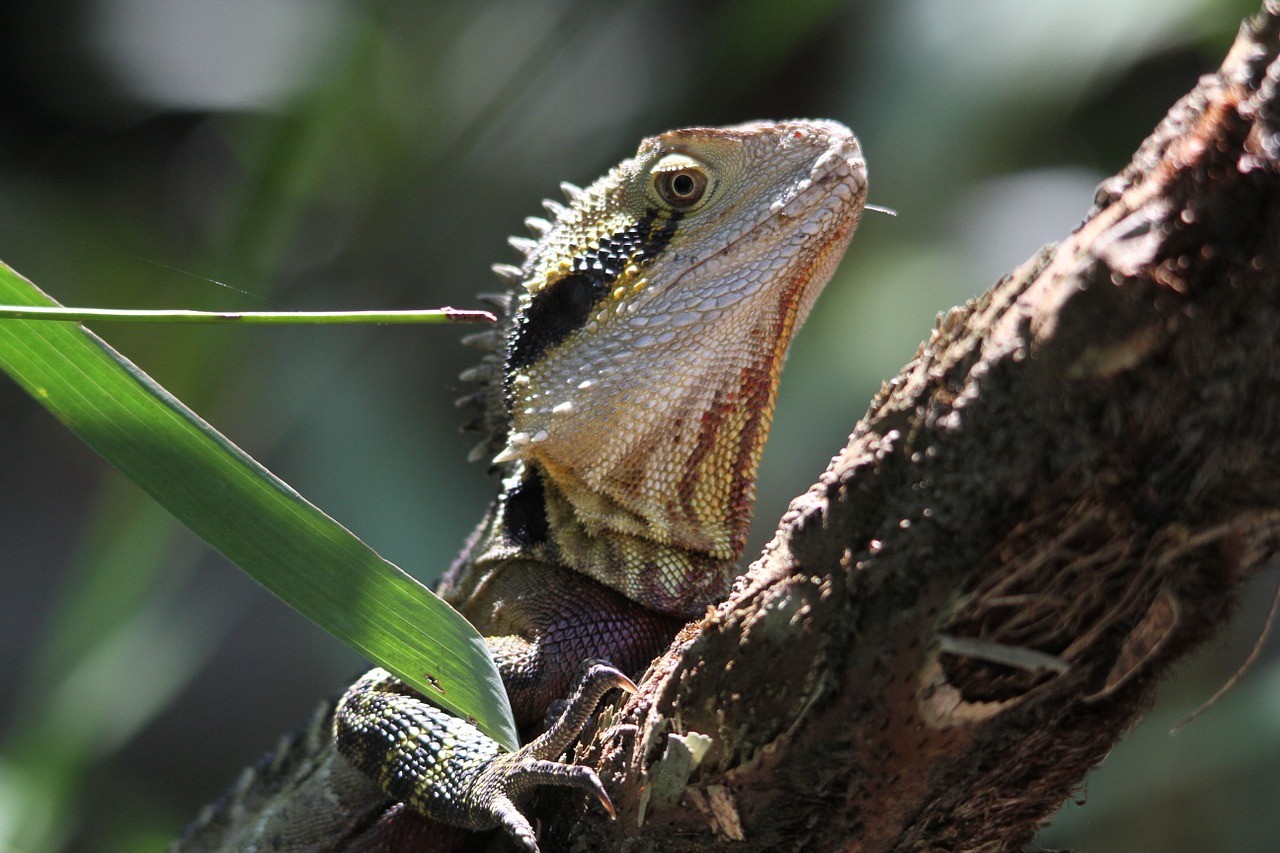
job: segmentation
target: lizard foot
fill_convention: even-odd
[[[397,678],[381,669],[372,670],[352,686],[340,701],[335,718],[335,741],[342,756],[372,778],[387,794],[428,817],[477,831],[501,826],[528,852],[538,851],[534,830],[517,806],[534,788],[543,785],[575,786],[594,795],[612,818],[615,810],[594,769],[556,760],[585,726],[603,695],[615,686],[634,693],[635,685],[620,671],[603,661],[589,661],[578,676],[564,712],[544,733],[514,753],[506,752],[476,727],[428,703]]]

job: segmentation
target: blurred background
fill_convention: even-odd
[[[64,303],[83,306],[238,310],[473,306],[472,294],[498,287],[488,265],[517,259],[504,242],[563,180],[584,184],[633,151],[640,137],[681,125],[806,116],[839,118],[859,132],[870,167],[872,200],[899,215],[867,214],[847,259],[793,348],[762,476],[755,550],[786,506],[827,464],[882,381],[909,359],[941,311],[973,295],[1081,220],[1098,182],[1120,168],[1171,104],[1218,63],[1254,0],[1004,0],[864,2],[365,2],[328,0],[5,0],[0,18],[0,257]],[[245,766],[360,670],[364,663],[185,533],[5,378],[0,379],[0,851],[158,850]],[[458,372],[475,360],[455,328],[106,327],[98,331],[247,450],[397,564],[431,583],[451,559],[498,486],[464,458],[473,440],[457,431]],[[1042,844],[1084,851],[1269,850],[1280,835],[1280,643],[1212,710],[1173,737],[1168,728],[1229,678],[1256,638],[1279,574],[1273,567],[1247,592],[1235,627],[1163,686],[1156,709],[1044,831]]]

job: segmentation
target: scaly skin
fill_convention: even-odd
[[[512,240],[526,255],[521,268],[499,266],[500,275],[519,281],[504,336],[481,335],[501,347],[470,374],[482,383],[480,426],[490,433],[479,449],[503,474],[503,491],[442,584],[441,593],[487,637],[524,733],[536,732],[554,702],[573,692],[558,721],[515,753],[506,753],[471,725],[437,708],[383,670],[373,670],[349,689],[332,715],[333,740],[347,767],[328,750],[289,780],[252,779],[190,832],[183,850],[244,849],[270,835],[276,849],[318,849],[310,842],[289,846],[300,818],[282,805],[306,792],[314,800],[341,781],[341,814],[306,818],[306,837],[326,837],[327,850],[441,841],[418,816],[473,830],[501,827],[525,850],[537,851],[534,831],[519,807],[525,795],[540,784],[579,786],[612,812],[606,791],[592,769],[558,762],[609,688],[625,688],[669,642],[680,625],[726,595],[750,522],[758,460],[765,444],[786,349],[847,247],[864,205],[866,168],[852,133],[832,121],[795,121],[672,131],[644,141],[636,154],[583,191],[566,185],[569,207],[547,203],[555,221],[529,220],[538,241]],[[230,811],[258,801],[256,834],[247,834]],[[355,766],[376,788],[351,777]],[[587,658],[600,660],[573,676]]]

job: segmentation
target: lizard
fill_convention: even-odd
[[[683,626],[726,595],[746,543],[758,465],[772,417],[780,372],[791,340],[845,252],[866,202],[866,167],[858,141],[844,125],[821,119],[678,129],[643,140],[637,152],[584,189],[563,183],[567,204],[545,202],[549,217],[525,220],[534,238],[511,238],[523,263],[493,267],[513,290],[486,299],[504,314],[502,327],[471,337],[488,352],[463,378],[479,385],[462,403],[479,407],[474,427],[485,435],[471,456],[491,461],[502,491],[444,578],[438,592],[484,634],[508,692],[525,745],[508,753],[468,722],[439,709],[383,669],[372,669],[202,814],[171,851],[439,849],[455,834],[501,827],[522,850],[538,851],[536,833],[522,806],[532,790],[548,784],[581,788],[612,815],[610,796],[593,770],[561,759],[610,689],[626,690]]]

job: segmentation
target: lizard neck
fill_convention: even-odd
[[[813,269],[802,269],[770,291],[765,301],[743,300],[725,311],[718,327],[687,327],[683,336],[697,337],[696,347],[682,345],[680,328],[656,328],[651,346],[632,344],[623,363],[602,361],[589,367],[591,378],[571,401],[513,419],[519,430],[538,437],[521,454],[573,509],[573,521],[594,536],[618,535],[637,538],[731,562],[743,552],[752,514],[757,469],[770,427],[787,342],[814,298]]]
[[[634,519],[634,533],[583,522],[577,506],[537,464],[521,462],[511,467],[502,492],[453,565],[448,570],[437,592],[472,620],[485,620],[493,607],[495,583],[512,570],[527,576],[529,563],[559,568],[594,580],[648,608],[685,619],[700,616],[707,605],[724,597],[734,573],[735,560],[717,558],[704,551],[656,541],[640,518]],[[622,519],[628,512],[593,493],[584,493],[601,518]]]

